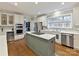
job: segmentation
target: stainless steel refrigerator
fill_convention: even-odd
[[[42,22],[35,22],[34,25],[34,30],[35,32],[39,32],[43,29]]]

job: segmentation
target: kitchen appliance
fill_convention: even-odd
[[[23,24],[16,24],[16,34],[22,34],[23,32]]]
[[[7,41],[10,41],[14,40],[14,31],[11,31],[7,32]]]
[[[37,22],[35,23],[34,24],[34,30],[35,32],[39,32],[43,29],[42,22]]]
[[[16,27],[17,29],[20,28],[22,29],[23,28],[23,24],[16,24]]]
[[[69,47],[74,48],[74,34],[62,33],[61,36],[61,44]]]
[[[26,22],[26,26],[24,27],[26,27],[26,31],[30,31],[30,22]]]

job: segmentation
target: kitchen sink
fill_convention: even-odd
[[[45,33],[36,32],[32,32],[32,34],[41,35]]]

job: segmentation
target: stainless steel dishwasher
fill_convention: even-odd
[[[14,31],[11,31],[7,32],[7,41],[10,41],[14,40]]]
[[[74,34],[64,33],[62,33],[61,36],[61,44],[69,47],[74,48]]]

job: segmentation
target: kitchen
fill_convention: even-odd
[[[0,56],[17,56],[22,55],[20,56],[24,55],[27,56],[31,55],[35,54],[33,55],[48,56],[57,56],[55,55],[59,56],[70,55],[68,56],[76,55],[74,56],[78,55],[79,57],[79,43],[78,45],[79,41],[78,39],[79,37],[79,21],[78,23],[79,15],[79,3],[77,2],[38,2],[37,4],[34,2],[10,2],[12,3],[8,2],[0,2]],[[53,7],[56,5],[58,7]],[[67,49],[70,50],[70,51],[67,51]],[[70,53],[71,50],[72,53]],[[58,48],[61,47],[62,47],[62,48]],[[32,52],[27,52],[30,51]],[[67,52],[62,52],[65,51]],[[61,49],[63,48],[63,50]],[[68,54],[69,53],[71,54]]]

